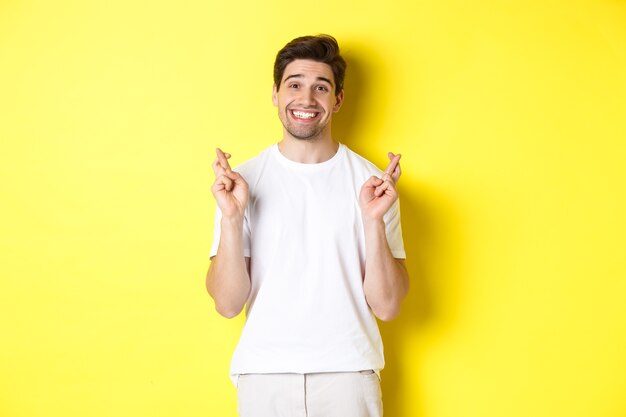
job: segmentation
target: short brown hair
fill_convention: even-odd
[[[275,59],[273,77],[277,90],[279,89],[286,66],[293,61],[299,59],[307,59],[328,64],[331,68],[333,73],[335,84],[335,94],[338,95],[343,88],[343,83],[347,64],[340,54],[338,44],[335,38],[329,35],[322,34],[314,36],[306,36],[295,38],[284,46],[278,53]]]

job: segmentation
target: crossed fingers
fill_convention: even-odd
[[[216,148],[216,157],[212,165],[216,179],[215,185],[217,190],[222,190],[231,191],[239,178],[237,173],[233,172],[227,160],[231,157],[231,154],[223,152],[220,148]]]
[[[397,182],[401,174],[401,171],[399,163],[401,157],[400,153],[396,155],[389,151],[388,156],[390,162],[376,186],[374,193],[375,197],[379,197],[386,193],[389,193]]]
[[[399,162],[401,157],[401,154],[395,154],[389,151],[388,156],[390,162],[385,170],[383,176],[383,180],[388,175],[392,179],[394,184],[397,182],[401,174],[401,170]]]
[[[231,157],[231,154],[223,152],[220,148],[216,148],[216,157],[212,165],[216,177],[224,175],[232,170],[227,160]]]

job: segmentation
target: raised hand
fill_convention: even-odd
[[[238,217],[242,218],[247,204],[249,194],[248,185],[240,174],[232,170],[228,162],[231,155],[223,152],[220,148],[216,148],[216,154],[217,156],[212,165],[215,175],[215,181],[212,186],[211,190],[222,213],[222,216],[229,218]]]
[[[396,200],[398,196],[395,186],[401,174],[401,170],[399,162],[401,155],[389,152],[388,157],[390,161],[381,178],[374,176],[370,177],[363,185],[360,192],[359,199],[362,215],[365,220],[382,220],[384,215]]]

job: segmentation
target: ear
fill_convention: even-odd
[[[276,108],[278,105],[278,92],[276,84],[273,85],[272,100],[273,104]]]
[[[336,97],[336,102],[334,106],[333,107],[333,111],[334,113],[338,112],[343,103],[344,97],[344,90],[342,89]]]

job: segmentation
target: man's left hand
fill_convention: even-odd
[[[382,220],[384,215],[396,200],[398,196],[395,185],[399,179],[401,172],[399,161],[402,156],[399,154],[395,155],[389,151],[388,156],[390,161],[381,178],[374,176],[370,177],[363,185],[360,192],[359,202],[364,220]]]

